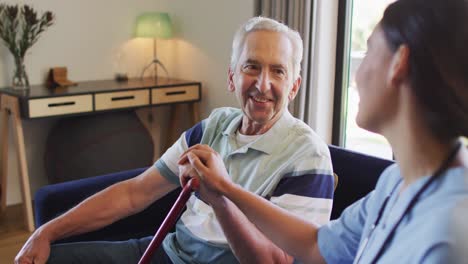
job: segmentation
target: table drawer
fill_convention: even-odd
[[[163,88],[152,88],[152,104],[160,104],[176,102],[192,101],[200,99],[199,89],[199,85],[192,85],[188,86],[173,87]]]
[[[126,108],[131,107],[148,105],[150,104],[149,99],[149,90],[137,90],[135,91],[115,92],[107,93],[103,93],[95,94],[95,102],[96,110],[116,109],[121,108]]]
[[[92,99],[92,95],[77,95],[75,96],[68,96],[58,97],[39,99],[32,99],[28,101],[29,111],[29,116],[30,118],[51,116],[78,113],[89,112],[93,111]]]

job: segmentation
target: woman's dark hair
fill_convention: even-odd
[[[413,91],[423,109],[426,122],[437,137],[444,139],[450,139],[455,137],[468,135],[468,2],[464,0],[399,0],[389,5],[384,12],[380,25],[391,48],[396,51],[400,45],[407,45],[409,49],[409,77]]]

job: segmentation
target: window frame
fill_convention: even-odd
[[[349,84],[350,56],[346,56],[351,53],[351,37],[353,4],[354,0],[340,0],[338,4],[338,21],[337,32],[336,55],[336,62],[334,95],[332,129],[332,145],[343,146],[345,145],[345,133],[347,109],[347,99],[348,95],[347,88]]]

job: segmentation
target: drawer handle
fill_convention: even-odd
[[[111,98],[112,101],[127,100],[131,99],[135,99],[135,96],[123,96],[119,97],[115,97]]]
[[[180,91],[166,92],[166,96],[178,95],[182,94],[186,94],[186,93],[185,89],[184,91]]]
[[[54,103],[52,103],[48,104],[48,107],[58,107],[62,106],[75,105],[76,102],[72,101],[70,102]]]

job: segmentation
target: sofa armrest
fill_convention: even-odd
[[[394,161],[380,158],[368,155],[339,147],[330,145],[329,146],[334,171],[338,176],[338,184],[334,194],[334,198],[331,219],[335,219],[339,217],[344,209],[366,195],[374,189],[381,173],[385,170],[385,168],[394,163]]]
[[[39,189],[36,193],[34,202],[36,227],[40,226],[54,218],[62,214],[88,197],[102,190],[115,183],[135,177],[147,169],[146,167],[137,169],[120,172],[68,182],[45,186]],[[101,229],[88,233],[64,239],[57,242],[85,241],[98,240],[123,240],[142,237],[154,234],[173,204],[178,195],[180,187],[160,199],[141,212],[137,214],[127,217]]]

